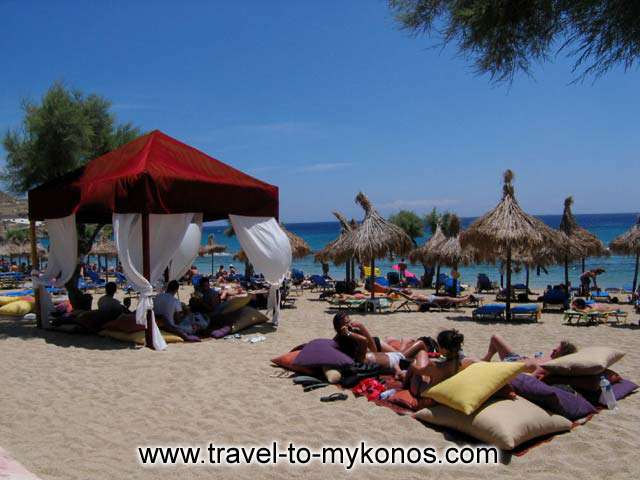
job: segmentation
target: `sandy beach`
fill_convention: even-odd
[[[288,379],[271,376],[280,371],[270,365],[270,359],[309,339],[333,336],[327,304],[317,300],[318,294],[307,292],[296,301],[297,308],[283,310],[281,324],[276,331],[267,326],[252,329],[239,340],[220,340],[194,344],[171,345],[161,353],[98,337],[38,331],[30,321],[0,318],[0,444],[30,471],[45,479],[181,478],[185,479],[226,478],[326,478],[330,476],[373,479],[396,478],[423,478],[432,471],[441,478],[601,478],[618,479],[636,477],[640,472],[637,456],[640,397],[637,393],[620,402],[617,413],[603,412],[587,423],[540,446],[521,457],[505,458],[502,465],[482,467],[359,467],[348,474],[341,466],[289,466],[249,467],[183,466],[143,467],[138,463],[136,447],[146,445],[268,445],[274,440],[315,447],[326,445],[355,445],[364,440],[371,444],[391,446],[405,445],[432,446],[442,449],[453,444],[444,435],[407,416],[402,416],[351,395],[347,401],[330,404],[320,403],[319,398],[336,390],[334,386],[305,394]],[[560,338],[572,339],[578,346],[597,345],[615,346],[627,354],[614,368],[625,377],[638,382],[638,329],[609,326],[577,327],[563,325],[561,314],[545,313],[538,324],[480,324],[470,320],[470,309],[446,313],[403,313],[368,315],[362,319],[376,335],[409,336],[434,335],[444,328],[457,328],[465,334],[465,353],[476,356],[483,355],[492,332],[501,332],[522,354],[550,348]],[[257,332],[265,333],[267,340],[256,345],[242,341]]]

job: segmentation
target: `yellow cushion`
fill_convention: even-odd
[[[101,330],[99,335],[123,341],[135,343],[141,345],[145,345],[145,331],[141,331],[129,333],[113,330]],[[163,331],[161,331],[163,337],[167,343],[180,343],[184,341],[182,338],[174,334]]]
[[[0,307],[0,316],[20,316],[20,317],[32,312],[34,307],[34,303],[22,300],[17,300]]]
[[[474,412],[497,391],[518,374],[524,370],[525,364],[521,362],[477,362],[444,381],[425,391],[423,396],[434,400],[439,403],[469,415]]]
[[[5,305],[16,301],[19,300],[20,297],[12,296],[0,296],[0,306],[4,306]]]

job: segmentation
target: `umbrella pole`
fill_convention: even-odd
[[[640,253],[639,251],[636,255],[635,269],[634,276],[633,284],[632,288],[632,292],[635,293],[638,285],[638,277],[640,258]]]
[[[31,257],[32,269],[38,269],[39,260],[38,255],[36,237],[36,228],[35,221],[31,219],[30,224],[30,239]],[[42,322],[40,306],[39,289],[34,284],[33,288],[34,298],[34,306],[36,314],[36,323],[38,328],[42,328]]]
[[[370,265],[371,270],[370,271],[370,281],[371,297],[372,301],[375,297],[375,292],[374,288],[375,282],[375,261],[372,257]]]
[[[143,266],[143,275],[150,283],[150,251],[149,228],[149,215],[146,213],[142,213],[142,232]],[[145,333],[145,346],[153,350],[152,329],[152,313],[149,309],[146,313],[147,319],[147,323]]]
[[[525,267],[526,283],[526,287],[528,293],[529,288],[530,274],[529,267],[527,264]]]
[[[585,257],[582,257],[581,262],[582,273],[586,272],[585,271]]]
[[[435,294],[438,295],[439,291],[440,281],[439,283],[440,269],[440,264],[438,263],[436,267],[436,271],[435,290]]]
[[[507,321],[511,321],[511,249],[510,245],[507,249],[507,253],[506,276],[506,294],[507,294],[505,315]]]

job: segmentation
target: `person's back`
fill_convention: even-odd
[[[114,296],[118,286],[113,282],[108,282],[105,286],[105,295],[98,300],[98,310],[103,312],[111,318],[116,318],[127,310],[125,308]]]
[[[171,325],[176,326],[176,313],[182,313],[182,307],[180,302],[176,295],[180,285],[173,279],[168,285],[166,291],[157,295],[154,299],[154,314],[161,316]]]

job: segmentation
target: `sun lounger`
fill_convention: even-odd
[[[570,325],[573,324],[578,325],[580,324],[595,325],[612,321],[616,323],[622,322],[626,324],[628,321],[628,313],[621,310],[606,312],[591,311],[587,312],[578,311],[573,309],[565,311],[564,316],[565,322]]]
[[[543,302],[542,309],[545,310],[549,309],[549,307],[553,307],[561,310],[562,311],[566,310],[569,306],[570,300],[570,296],[565,291],[560,289],[551,290],[544,293],[542,301]]]
[[[480,293],[484,291],[485,292],[495,292],[500,288],[496,282],[492,282],[486,274],[480,273],[477,278],[476,292]]]
[[[476,308],[472,313],[473,320],[505,320],[506,305],[502,303],[492,303]],[[535,321],[539,320],[541,310],[537,304],[521,304],[519,305],[513,305],[511,308],[512,319],[532,320]]]
[[[608,303],[612,300],[608,292],[604,291],[594,291],[590,293],[590,298],[595,301],[597,302],[604,303]]]

